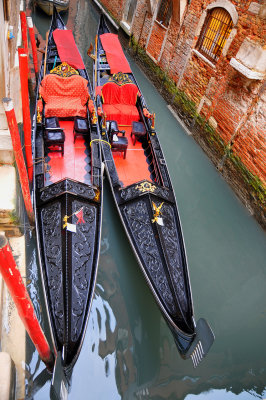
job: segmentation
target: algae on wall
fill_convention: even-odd
[[[266,188],[260,178],[249,171],[238,156],[234,154],[231,146],[226,144],[215,129],[209,125],[205,118],[198,114],[196,110],[196,104],[182,91],[177,88],[175,82],[149,57],[144,49],[138,45],[133,35],[130,39],[131,54],[137,63],[141,61],[141,66],[145,72],[164,98],[171,106],[186,125],[193,135],[195,139],[201,146],[215,165],[247,207],[252,210],[255,217],[265,230],[266,228],[265,204],[266,194]],[[229,171],[234,174],[234,179],[230,179]]]

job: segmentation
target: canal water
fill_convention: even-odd
[[[168,165],[176,195],[186,244],[196,319],[203,317],[207,319],[214,331],[216,339],[207,357],[197,369],[193,368],[191,360],[184,361],[180,357],[171,335],[144,280],[118,217],[107,180],[104,183],[104,205],[102,243],[96,289],[83,348],[73,372],[70,400],[90,399],[97,400],[162,400],[246,400],[266,398],[266,257],[265,234],[257,223],[238,200],[192,137],[187,135],[168,109],[165,102],[145,76],[129,57],[130,63],[151,111],[156,113],[156,126]],[[71,1],[69,13],[63,16],[68,28],[72,29],[90,73],[92,69],[91,61],[86,55],[90,42],[94,42],[99,16],[98,11],[90,0]],[[45,400],[49,398],[50,378],[32,345],[28,340],[27,369],[27,399]],[[28,285],[38,316],[45,328],[46,323],[41,284],[33,239],[29,240],[28,275]],[[33,14],[33,21],[44,39],[51,20],[38,9]]]

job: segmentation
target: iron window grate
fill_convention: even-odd
[[[205,23],[199,41],[198,50],[209,59],[212,61],[217,61],[221,54],[226,41],[228,38],[233,26],[233,23],[229,14],[225,9],[221,8],[215,8],[207,15]]]

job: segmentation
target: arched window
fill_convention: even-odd
[[[157,15],[156,20],[160,23],[166,27],[168,27],[170,19],[172,15],[172,0],[161,0],[161,2]]]
[[[211,61],[217,61],[221,54],[222,50],[229,35],[231,31],[233,26],[233,22],[229,13],[223,8],[213,8],[207,15],[203,28],[201,32],[197,47],[200,52]]]

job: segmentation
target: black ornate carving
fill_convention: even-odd
[[[62,341],[64,336],[64,306],[63,279],[62,256],[62,237],[61,232],[62,228],[61,205],[58,201],[54,204],[45,206],[41,211],[41,218],[43,237],[43,244],[45,263],[46,278],[51,306],[52,308],[52,314],[54,321],[56,334],[59,340]]]
[[[178,311],[171,292],[167,278],[167,274],[165,270],[165,266],[162,260],[161,253],[159,250],[159,246],[158,239],[156,239],[151,222],[151,217],[149,214],[148,209],[149,205],[143,200],[139,200],[120,207],[121,211],[126,222],[133,241],[136,245],[135,248],[136,250],[155,289],[169,313],[173,315]]]
[[[185,285],[185,281],[184,270],[185,266],[180,245],[182,238],[178,231],[176,224],[177,219],[174,210],[174,206],[164,203],[161,210],[164,224],[163,226],[157,226],[160,233],[160,239],[163,244],[170,274],[173,284],[175,292],[183,311],[187,312],[188,310],[187,295]],[[156,206],[159,206],[159,202],[155,202]]]
[[[84,223],[76,224],[76,233],[74,234],[68,233],[71,235],[72,243],[72,274],[70,283],[72,286],[72,296],[71,301],[72,305],[71,310],[71,340],[76,341],[82,332],[84,319],[88,306],[88,299],[92,275],[92,271],[97,223],[97,211],[96,206],[86,204],[79,201],[74,201],[72,204],[72,214],[82,208]],[[72,218],[72,223],[76,223],[77,219],[75,215]]]
[[[39,196],[39,200],[43,203],[54,198],[55,197],[67,192],[81,196],[87,199],[94,199],[97,190],[91,186],[84,184],[80,182],[73,181],[69,179],[66,179],[59,182],[50,185],[46,187],[41,190]]]
[[[47,292],[50,303],[52,317],[57,339],[62,344],[71,342],[76,343],[82,335],[91,297],[91,283],[95,276],[96,272],[95,267],[96,237],[98,230],[97,206],[93,204],[89,204],[85,202],[75,200],[68,205],[68,212],[74,215],[68,219],[68,222],[76,225],[76,233],[63,229],[63,210],[60,202],[45,205],[41,211],[41,218],[43,237],[44,266],[46,272]],[[80,224],[77,217],[73,214],[82,208],[83,212],[83,219]]]
[[[168,190],[162,187],[150,182],[143,181],[136,184],[132,185],[125,188],[121,189],[119,193],[121,198],[125,201],[127,201],[149,193],[156,195],[164,199],[169,201],[169,200],[173,201],[173,194]]]
[[[110,147],[107,143],[102,143],[102,148],[104,155],[104,161],[105,163],[113,186],[116,186],[120,184],[119,178],[117,172],[115,165]]]
[[[157,136],[150,136],[151,145],[153,149],[156,158],[158,162],[158,166],[160,170],[163,181],[164,186],[170,189],[172,188],[171,182],[167,166],[161,147],[158,137]]]

